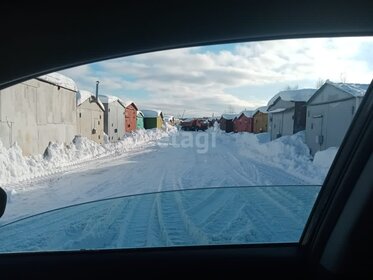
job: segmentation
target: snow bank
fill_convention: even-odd
[[[284,136],[273,141],[269,141],[268,134],[254,134],[246,133],[234,135],[236,139],[236,146],[240,153],[254,161],[256,161],[277,167],[296,177],[301,179],[310,184],[322,184],[323,181],[332,161],[323,161],[325,166],[320,166],[317,161],[313,163],[309,149],[305,142],[305,133],[303,131],[290,136]]]
[[[107,156],[117,155],[121,155],[127,151],[133,150],[146,145],[153,141],[166,137],[176,132],[176,128],[168,126],[166,130],[155,129],[149,130],[141,129],[131,133],[124,135],[122,140],[114,143],[106,142],[102,145],[96,143],[84,137],[77,136],[70,144],[54,143],[50,143],[43,155],[27,156],[23,156],[21,148],[16,144],[10,148],[6,149],[0,141],[0,185],[8,185],[46,176],[63,171],[72,166],[95,159]]]
[[[319,151],[315,154],[313,162],[314,165],[320,167],[320,168],[329,169],[335,157],[338,150],[338,148],[336,147],[331,147],[323,151]]]
[[[258,140],[259,143],[266,143],[270,141],[270,134],[267,132],[263,133],[260,133],[255,135]]]
[[[177,131],[177,127],[166,121],[164,121],[162,127],[166,132],[173,133],[171,134],[177,133],[178,129]]]
[[[139,129],[134,132],[126,133],[121,141],[116,142],[102,145],[110,151],[114,151],[121,154],[121,153],[132,150],[135,148],[143,147],[145,145],[149,145],[150,142],[158,140],[162,138],[167,137],[177,132],[176,128],[172,126],[168,126],[164,129]]]
[[[67,167],[98,157],[107,153],[107,149],[85,138],[77,137],[69,145],[58,143],[50,143],[43,155],[27,156],[23,156],[21,148],[16,144],[8,149],[4,148],[1,143],[0,154],[0,185],[4,185],[18,183],[23,181],[50,175],[61,171]]]

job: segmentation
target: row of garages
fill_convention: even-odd
[[[220,128],[227,132],[243,132],[258,133],[267,132],[268,128],[268,119],[267,106],[257,108],[255,111],[246,111],[248,110],[243,111],[238,114],[223,114],[219,120]]]
[[[238,132],[243,131],[258,133],[268,131],[270,135],[270,139],[273,140],[285,135],[291,135],[303,130],[305,130],[306,142],[313,156],[317,151],[324,150],[330,147],[339,147],[369,85],[365,84],[341,83],[335,83],[328,81],[319,89],[305,89],[282,91],[275,95],[268,103],[266,107],[260,108],[253,112],[242,112],[238,115],[230,115],[224,114],[220,121],[221,129],[229,132],[234,131]]]
[[[163,113],[159,110],[138,110],[138,106],[132,101],[126,102],[117,97],[106,95],[97,96],[87,91],[79,90],[73,80],[58,73],[53,73],[20,83],[0,91],[0,140],[7,149],[16,143],[20,146],[24,155],[41,154],[51,142],[69,143],[77,135],[83,136],[100,144],[104,142],[104,132],[112,143],[122,138],[127,133],[140,128],[150,129],[162,127],[163,121]]]

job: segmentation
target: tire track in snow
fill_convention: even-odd
[[[86,249],[109,248],[115,248],[114,242],[118,233],[120,231],[119,227],[125,218],[125,213],[130,210],[131,206],[129,201],[114,201],[110,205],[102,203],[105,206],[85,205],[80,213],[80,219],[76,219],[77,212],[74,216],[70,218],[74,221],[73,226],[63,228],[64,235],[58,234],[53,236],[53,244],[63,244],[63,249],[71,249],[82,248]],[[92,212],[96,214],[92,216]]]
[[[197,233],[192,231],[193,226],[189,224],[183,215],[184,211],[181,205],[178,205],[177,199],[174,197],[174,193],[166,193],[172,196],[159,195],[157,201],[157,212],[162,235],[163,239],[168,246],[178,246],[194,244],[195,245],[201,244],[205,244],[206,240]]]
[[[209,243],[209,237],[212,241],[234,239],[238,241],[247,240],[258,240],[258,236],[265,236],[264,232],[270,233],[272,228],[264,226],[262,219],[270,219],[265,209],[252,207],[253,198],[248,199],[252,205],[240,197],[224,195],[222,191],[216,191],[203,197],[190,196],[186,202],[184,196],[168,197],[175,202],[165,201],[164,197],[159,197],[155,204],[156,213],[152,216],[158,221],[157,226],[163,233],[163,242],[170,245],[181,245],[190,242],[192,238],[195,245],[202,241],[204,245]],[[261,168],[262,163],[242,160],[235,154],[230,151],[217,154],[223,171],[219,175],[227,178],[236,185],[240,185],[244,182],[249,185],[255,183],[264,183],[259,178],[268,177],[268,173],[266,169]],[[263,199],[277,205],[284,217],[292,217],[294,222],[299,224],[299,220],[293,212],[282,205],[298,203],[296,198],[288,199],[281,193],[261,189],[253,196],[259,201]],[[182,178],[195,173],[195,169],[199,167],[196,163],[196,168],[188,168],[177,176],[166,169],[161,171],[157,190],[161,191],[171,182],[172,189],[181,189],[185,186],[185,182]],[[275,173],[281,173],[276,178],[288,182],[292,180],[298,184],[301,183],[299,179],[289,175],[281,170],[276,170]],[[194,162],[198,162],[198,154],[192,153]],[[246,228],[246,235],[242,233],[242,228]],[[236,232],[241,226],[241,234]],[[273,177],[273,171],[270,176]],[[154,225],[154,221],[150,223]]]
[[[130,199],[132,203],[131,207],[127,213],[124,212],[125,216],[121,224],[120,224],[117,237],[114,238],[116,245],[115,247],[119,248],[123,247],[124,248],[147,247],[147,243],[149,238],[149,225],[150,221],[153,217],[153,207],[155,200],[152,195],[146,195],[142,197],[131,197]]]
[[[96,244],[125,247],[134,247],[182,245],[218,243],[245,243],[279,241],[293,241],[298,238],[307,215],[301,211],[306,207],[312,205],[312,193],[302,195],[289,192],[285,189],[266,188],[249,188],[234,192],[228,189],[219,189],[201,192],[156,194],[151,199],[146,196],[127,204],[119,205],[114,204],[111,209],[85,216],[87,222],[70,229],[64,234],[71,237],[71,243],[66,244],[67,248],[80,243],[89,246]],[[231,147],[230,141],[217,141],[217,147],[206,154],[199,154],[195,148],[183,149],[152,147],[149,153],[140,152],[131,156],[133,163],[129,164],[128,157],[116,158],[112,163],[107,160],[100,160],[96,163],[92,163],[90,167],[101,167],[97,170],[82,168],[85,173],[67,172],[60,176],[47,179],[44,187],[50,192],[48,198],[57,199],[78,190],[74,197],[69,197],[70,201],[78,203],[87,198],[108,197],[150,191],[179,190],[177,189],[222,186],[304,184],[305,182],[283,170],[240,155],[239,150]],[[56,237],[50,241],[56,244],[62,240]],[[83,183],[92,182],[92,186],[79,186]],[[98,180],[83,181],[92,176]],[[66,185],[66,191],[61,191],[62,183]],[[95,226],[94,223],[103,223]],[[83,233],[83,238],[78,237]]]
[[[306,215],[299,215],[289,200],[285,196],[280,197],[273,192],[274,187],[260,187],[256,188],[251,188],[241,193],[241,197],[246,200],[245,207],[241,210],[244,210],[241,217],[237,217],[240,220],[250,219],[252,226],[249,232],[251,232],[251,235],[237,235],[238,241],[250,242],[293,242],[298,240],[306,222],[309,212],[302,210]],[[310,211],[314,201],[311,201],[306,207],[308,207]],[[286,187],[278,187],[279,191],[285,191],[281,188],[288,188]],[[310,188],[306,186],[305,188]]]

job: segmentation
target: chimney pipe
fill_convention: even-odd
[[[98,100],[98,91],[99,81],[96,81],[96,100]]]

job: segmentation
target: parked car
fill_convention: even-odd
[[[209,124],[207,120],[195,118],[193,119],[187,119],[181,122],[180,124],[181,130],[188,131],[205,131],[209,126]]]

